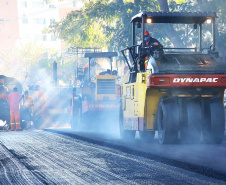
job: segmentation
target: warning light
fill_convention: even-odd
[[[152,23],[152,19],[151,18],[147,18],[146,21],[149,25],[150,24]]]
[[[211,24],[212,20],[211,22],[211,19],[207,19],[206,22],[207,24]]]

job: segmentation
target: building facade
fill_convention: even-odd
[[[48,49],[62,50],[62,41],[53,34],[43,34],[42,31],[55,21],[59,21],[63,18],[66,17],[69,12],[81,9],[84,5],[84,0],[68,0],[60,1],[56,0],[49,3],[47,3],[42,0],[1,0],[0,3],[0,49],[6,49],[15,47],[19,47],[25,44],[33,42],[34,43]]]

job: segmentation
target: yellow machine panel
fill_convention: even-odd
[[[97,75],[96,78],[96,101],[103,100],[116,100],[116,76],[114,75]]]
[[[165,93],[160,93],[158,89],[147,88],[146,99],[145,105],[144,120],[144,125],[146,130],[153,130],[155,125],[156,116],[157,114],[158,104],[160,97],[164,96]]]
[[[147,76],[152,73],[151,72],[148,72],[144,73],[138,73],[136,83],[124,84],[122,87],[122,106],[124,111],[125,123],[129,120],[131,124],[133,128],[132,130],[153,130],[154,128],[154,123],[156,118],[156,114],[158,107],[158,102],[160,97],[164,96],[164,93],[160,93],[159,90],[155,89],[147,88]],[[143,126],[140,125],[143,124]]]

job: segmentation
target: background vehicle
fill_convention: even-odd
[[[133,17],[131,21],[133,26],[132,46],[124,49],[122,51],[130,70],[128,81],[123,83],[121,87],[120,120],[120,131],[122,138],[126,139],[135,137],[136,130],[142,139],[153,139],[156,131],[158,131],[158,139],[161,144],[168,143],[176,143],[180,140],[183,143],[199,143],[202,135],[204,143],[221,143],[224,135],[225,124],[224,105],[223,107],[224,90],[226,86],[226,65],[219,56],[215,48],[215,18],[217,17],[215,12],[198,12],[194,13],[188,12],[141,12]],[[164,48],[163,51],[155,51],[153,57],[147,52],[150,50],[142,45],[140,49],[135,37],[135,26],[142,29],[142,41],[144,41],[144,33],[147,22],[156,23],[163,23],[184,24],[193,25],[195,29],[199,28],[199,39],[198,48]],[[210,21],[212,25],[212,45],[206,49],[202,47],[203,28],[203,24]],[[142,66],[144,59],[148,55],[149,57],[147,70]],[[186,27],[191,29],[191,26]]]
[[[53,64],[53,81],[49,82],[49,81],[38,82],[37,84],[33,85],[29,85],[29,95],[33,98],[34,102],[33,115],[32,114],[34,124],[34,128],[39,129],[54,127],[54,128],[59,127],[65,127],[68,123],[69,125],[69,113],[70,103],[72,91],[72,87],[68,85],[66,86],[60,86],[57,81],[57,64],[55,61]]]
[[[57,86],[59,87],[53,87],[49,88],[48,95],[47,93],[48,97],[46,107],[46,111],[45,120],[42,126],[43,128],[47,126],[50,127],[64,127],[69,125],[70,127],[70,122],[69,113],[70,103],[72,95],[72,87],[61,87]]]
[[[72,98],[72,114],[71,125],[72,129],[84,128],[85,130],[94,129],[109,128],[110,124],[109,122],[115,123],[113,120],[118,119],[118,114],[119,102],[118,100],[120,87],[117,83],[117,71],[112,69],[112,65],[113,57],[117,57],[117,53],[113,52],[99,52],[97,53],[85,53],[85,57],[89,58],[89,62],[84,71],[80,70],[78,79],[79,78],[81,82],[80,91],[79,88],[74,89],[74,94]],[[91,64],[91,59],[95,58],[106,58],[110,60],[109,65],[110,69],[103,69],[103,66],[97,62],[92,62]]]

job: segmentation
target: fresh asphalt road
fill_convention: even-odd
[[[141,142],[138,138],[134,141],[128,142],[121,141],[116,133],[74,132],[69,129],[64,129],[56,130],[50,129],[50,130],[11,132],[0,132],[0,184],[98,184],[226,184],[226,169],[225,164],[226,144],[225,139],[222,145],[206,145],[202,144],[196,145],[159,145],[156,140],[153,142]]]

